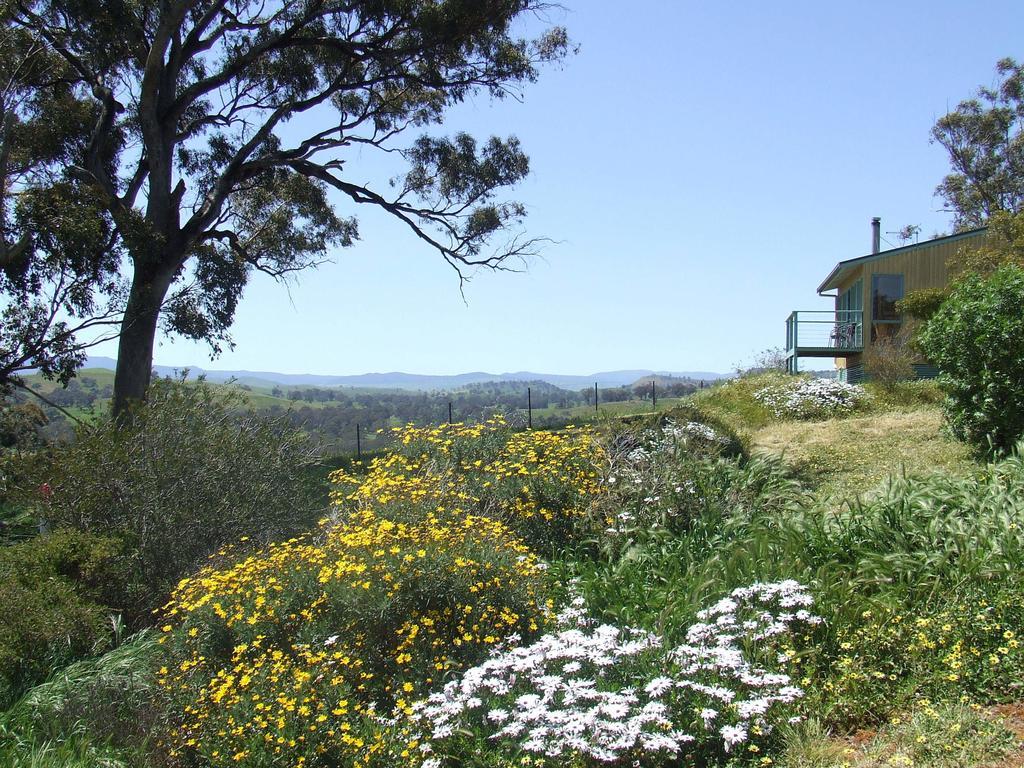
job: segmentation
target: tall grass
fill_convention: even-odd
[[[115,768],[156,764],[160,761],[150,749],[150,742],[163,727],[163,717],[152,673],[157,646],[154,632],[141,632],[117,648],[98,658],[78,662],[54,673],[49,680],[29,690],[10,708],[0,715],[0,765],[21,768]]]
[[[815,583],[820,591],[853,591],[868,596],[899,589],[904,599],[922,600],[935,596],[939,590],[1013,574],[1024,566],[1024,460],[1017,455],[964,478],[937,473],[927,477],[894,477],[881,494],[869,500],[853,500],[839,510],[811,506],[792,515],[774,519],[763,517],[753,522],[742,536],[707,561],[723,581],[779,576],[780,572]]]

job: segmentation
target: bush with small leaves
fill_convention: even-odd
[[[919,343],[930,360],[939,368],[941,383],[947,394],[945,413],[952,432],[960,439],[970,444],[980,453],[1003,453],[1009,450],[1024,433],[1024,268],[1008,264],[986,277],[970,276],[959,282],[950,297],[935,314],[921,333]]]
[[[283,422],[240,410],[241,402],[218,394],[202,382],[164,380],[153,383],[146,403],[136,407],[122,425],[108,417],[92,427],[81,429],[74,444],[60,450],[39,470],[38,482],[47,482],[51,490],[44,513],[52,524],[121,537],[128,547],[134,593],[126,600],[129,617],[142,618],[167,594],[177,581],[190,573],[221,545],[245,536],[255,545],[308,528],[322,512],[316,486],[309,482],[305,469],[316,460],[304,434]]]
[[[0,548],[0,708],[27,687],[45,678],[50,670],[100,650],[112,636],[110,618],[116,611],[112,597],[124,579],[120,558],[122,547],[117,540],[67,529],[43,535],[28,541]]]

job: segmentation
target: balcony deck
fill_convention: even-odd
[[[863,310],[836,310],[832,311],[793,311],[786,320],[786,350],[789,370],[794,373],[799,370],[798,362],[801,357],[842,357],[863,352]]]

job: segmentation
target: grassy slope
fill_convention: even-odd
[[[916,408],[817,422],[786,422],[770,424],[752,432],[750,439],[753,453],[779,455],[820,498],[830,497],[838,499],[868,492],[884,483],[888,477],[902,473],[920,475],[942,470],[955,474],[968,473],[974,465],[966,448],[943,433],[941,412],[934,406],[920,406]]]
[[[938,470],[959,474],[969,473],[975,466],[967,449],[943,431],[938,389],[932,383],[918,382],[906,385],[892,393],[871,389],[871,404],[850,416],[819,421],[781,421],[757,401],[755,393],[766,386],[786,380],[785,374],[766,374],[737,380],[696,395],[694,400],[702,409],[726,422],[742,436],[755,454],[780,456],[818,497],[839,499],[869,492],[886,482],[887,478],[904,472],[910,475],[923,475]]]

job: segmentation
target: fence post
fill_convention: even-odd
[[[528,428],[532,430],[532,396],[531,389],[532,388],[528,387]]]
[[[452,403],[453,402],[449,401],[448,406],[448,422],[450,425],[453,423],[452,408]]]
[[[652,397],[653,409],[656,411],[657,403],[656,386],[655,381],[652,377],[651,387],[652,391]]]
[[[598,413],[598,385],[595,381],[594,388],[594,395],[595,413]]]
[[[357,422],[356,426],[357,448],[357,458],[361,458],[361,437],[360,426]]]

